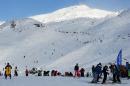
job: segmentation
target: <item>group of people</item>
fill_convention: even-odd
[[[103,67],[101,63],[97,64],[95,67],[93,64],[92,69],[92,75],[93,79],[92,79],[91,83],[97,83],[99,82],[101,78],[103,78],[101,83],[103,84],[107,82],[106,81],[108,77],[109,74],[113,75],[112,76],[112,83],[121,83],[121,78],[120,80],[121,74],[121,66],[114,64],[110,64],[109,66],[105,65]],[[65,72],[65,75],[63,75],[64,76],[81,77],[85,77],[85,71],[85,69],[84,68],[80,68],[78,64],[78,62],[74,67],[74,74],[71,72]],[[11,74],[12,67],[8,62],[4,69],[5,73],[4,71],[4,74],[6,80],[8,76],[11,80],[12,75]],[[130,65],[127,61],[125,68],[126,68],[126,71],[128,79],[130,78]],[[61,75],[61,73],[56,70],[52,70],[50,74],[52,75],[50,76],[62,76],[62,73]],[[16,66],[14,69],[14,76],[17,77],[18,75],[18,69]],[[49,72],[51,71],[43,71],[43,75],[45,76],[49,76]],[[26,66],[25,75],[26,76],[27,76],[31,73],[30,72],[27,68]],[[38,69],[38,76],[41,76],[42,75],[42,71],[39,71]],[[86,74],[87,75],[88,75],[90,74]]]
[[[51,72],[51,76],[69,76],[80,77],[84,77],[85,76],[84,72],[85,74],[85,69],[83,68],[82,67],[79,71],[79,67],[77,63],[74,68],[75,74],[74,74],[71,72],[65,72],[65,75],[63,75],[59,72],[56,70],[52,70]],[[5,71],[4,74],[6,80],[8,76],[11,80],[12,75],[11,71],[12,69],[12,65],[11,67],[10,63],[7,63],[7,64],[3,70]],[[17,65],[14,69],[14,76],[17,77],[18,75],[18,70]],[[27,68],[26,66],[25,75],[25,76],[29,76],[30,72]],[[49,76],[49,72],[51,71],[43,71],[43,75],[45,76]],[[37,72],[39,77],[40,76],[42,75],[42,72],[38,70]],[[1,73],[0,73],[1,75],[3,74]]]
[[[4,69],[5,70],[4,75],[6,80],[7,78],[8,76],[11,80],[12,75],[11,74],[12,67],[8,62]],[[14,70],[14,76],[18,76],[18,72],[17,65]],[[1,75],[2,75],[2,74],[1,73]]]
[[[85,70],[84,68],[79,69],[79,67],[78,63],[77,63],[74,68],[75,73],[74,76],[75,77],[84,77],[85,75],[84,76]]]
[[[12,69],[12,65],[11,67],[10,63],[7,63],[5,67],[4,69],[3,67],[4,73],[4,75],[1,71],[0,74],[0,76],[3,76],[3,74],[6,80],[9,76],[10,80],[12,77],[12,71],[11,73]],[[18,70],[17,65],[14,69],[14,77],[17,77],[18,75]],[[26,69],[25,73],[27,77],[28,76],[28,72],[29,73],[27,69]]]
[[[102,78],[102,74],[103,76],[102,84],[106,83],[107,78],[110,73],[112,76],[112,83],[121,83],[121,79],[120,78],[122,74],[121,75],[122,70],[121,72],[122,67],[120,65],[112,64],[110,66],[104,65],[106,66],[102,66],[102,64],[100,63],[95,66],[93,64],[92,69],[93,78],[92,83],[96,83],[99,82],[99,79]],[[129,79],[130,75],[130,68],[125,67],[124,67],[126,70],[126,75]],[[130,67],[130,65],[128,66],[129,67]]]

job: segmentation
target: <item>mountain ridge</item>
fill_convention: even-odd
[[[97,19],[103,18],[107,16],[114,16],[118,15],[118,12],[113,12],[97,9],[88,7],[87,5],[73,5],[75,6],[71,6],[66,8],[60,9],[51,13],[47,14],[43,14],[30,17],[31,18],[32,18],[39,21],[44,23],[49,22],[58,22],[62,21],[67,20],[78,18],[82,18],[80,17],[87,18],[99,18]]]

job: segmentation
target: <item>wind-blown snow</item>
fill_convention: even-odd
[[[73,6],[61,9],[56,11],[52,13],[39,15],[31,17],[29,18],[32,18],[36,20],[44,23],[47,22],[58,22],[68,20],[85,17],[86,18],[99,18],[97,19],[103,18],[107,16],[115,16],[119,13],[117,12],[113,12],[102,10],[91,8],[85,5],[75,5],[77,6]]]

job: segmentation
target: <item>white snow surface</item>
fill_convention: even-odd
[[[66,8],[60,9],[54,12],[47,14],[43,14],[31,17],[29,18],[31,18],[44,23],[49,22],[58,22],[68,20],[85,17],[86,18],[96,18],[100,19],[101,18],[107,17],[109,16],[110,17],[118,15],[118,12],[112,12],[98,9],[92,8],[91,8],[86,5],[80,4],[82,5],[77,5],[68,7]]]
[[[0,77],[0,86],[129,86],[130,83],[129,80],[125,79],[122,79],[122,83],[120,84],[113,84],[112,81],[108,80],[107,81],[105,84],[101,84],[102,79],[101,81],[100,79],[100,82],[99,82],[95,84],[90,83],[92,79],[93,78],[86,78],[88,77],[82,78],[66,77],[48,77],[40,76],[42,77],[32,76],[27,77],[21,76],[17,77],[13,77],[10,81],[10,79],[5,80],[3,77]]]
[[[15,25],[16,24],[15,28],[11,28],[11,21],[0,25],[0,70],[4,67],[6,62],[10,62],[10,63],[14,68],[14,66],[18,66],[18,67],[22,73],[26,66],[29,68],[36,67],[44,69],[49,70],[55,69],[61,71],[73,71],[73,67],[78,62],[80,67],[85,67],[89,72],[91,67],[91,66],[100,62],[104,64],[108,64],[110,62],[115,62],[116,60],[117,55],[120,49],[124,50],[123,51],[123,63],[127,62],[124,59],[130,60],[130,52],[129,54],[130,48],[129,44],[130,42],[130,10],[125,10],[127,11],[124,11],[120,14],[119,15],[107,18],[99,18],[101,19],[93,18],[84,18],[82,17],[58,22],[44,23],[31,18],[27,18],[19,20],[14,20]],[[37,23],[39,26],[41,27],[37,27]]]

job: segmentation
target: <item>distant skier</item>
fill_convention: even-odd
[[[11,80],[11,71],[12,67],[8,62],[5,68],[5,78],[6,80],[8,76],[9,76]]]
[[[116,83],[118,80],[118,83],[121,83],[120,76],[120,71],[118,67],[114,64],[113,75],[113,83]]]
[[[109,74],[108,71],[108,66],[104,66],[102,71],[104,76],[102,83],[103,85],[105,83],[107,79],[107,75]]]
[[[75,73],[75,77],[79,77],[80,75],[79,71],[79,67],[77,63],[74,68]]]
[[[55,70],[52,70],[51,72],[51,76],[55,76],[54,75]]]
[[[100,62],[99,65],[98,63],[96,67],[93,66],[92,68],[93,76],[93,81],[92,79],[91,83],[95,83],[99,82],[99,79],[101,75],[102,71],[102,66]]]
[[[16,76],[18,76],[18,72],[17,65],[14,70],[14,76],[18,77]]]
[[[29,71],[26,67],[25,74],[27,77],[29,75]]]
[[[94,77],[95,70],[95,66],[93,64],[92,69],[92,76]]]
[[[97,83],[98,77],[98,64],[96,67],[92,66],[93,79],[92,79],[91,83]]]
[[[85,77],[84,76],[85,69],[83,68],[82,67],[80,71],[81,77]]]
[[[54,72],[54,76],[57,76],[58,71],[56,69]]]
[[[99,63],[96,68],[97,74],[98,74],[97,79],[97,83],[99,81],[99,77],[100,79],[102,75],[102,65],[103,64]]]

